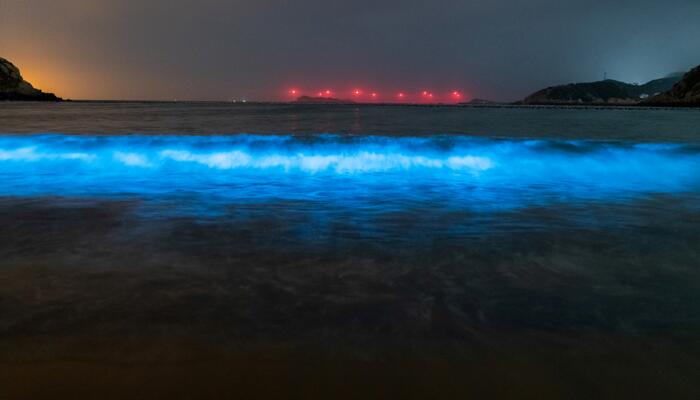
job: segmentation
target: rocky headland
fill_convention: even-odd
[[[693,69],[684,75],[682,79],[673,86],[670,90],[652,97],[643,102],[644,105],[665,106],[691,106],[696,107],[700,106],[700,66]]]
[[[47,93],[35,88],[28,82],[23,79],[19,69],[9,61],[0,57],[0,101],[60,101],[61,99],[52,93]]]

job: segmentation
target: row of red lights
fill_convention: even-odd
[[[373,100],[378,100],[380,97],[379,93],[374,91],[366,92],[361,89],[354,89],[349,94],[355,98],[360,98],[366,95]],[[425,90],[420,93],[421,100],[430,101],[434,100],[436,96],[432,91]],[[449,93],[449,96],[452,100],[457,101],[461,100],[464,96],[460,91],[454,90]],[[332,97],[334,94],[333,90],[327,89],[316,93],[316,97]],[[400,101],[407,99],[410,95],[403,91],[395,93],[395,98]],[[291,89],[288,92],[289,96],[296,97],[303,94],[299,89]]]

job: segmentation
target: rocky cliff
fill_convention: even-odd
[[[669,90],[653,97],[644,102],[644,104],[666,106],[700,106],[700,65],[684,75],[682,79]]]
[[[33,101],[59,101],[61,99],[51,93],[46,93],[34,88],[31,84],[23,79],[18,68],[6,59],[0,57],[0,101],[4,100]]]

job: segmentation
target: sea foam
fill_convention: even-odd
[[[490,139],[442,135],[429,138],[325,135],[305,136],[267,136],[245,135],[209,136],[139,136],[4,135],[0,140],[0,195],[66,195],[113,196],[127,194],[146,198],[186,193],[201,195],[204,203],[209,196],[233,202],[243,199],[306,199],[323,192],[325,202],[346,202],[355,197],[431,202],[443,197],[463,207],[516,207],[555,201],[613,200],[664,193],[697,192],[700,187],[700,149],[681,145],[660,143],[643,144],[578,141]]]

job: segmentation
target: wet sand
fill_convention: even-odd
[[[0,201],[0,399],[71,398],[462,398],[466,396],[493,398],[697,398],[700,367],[700,323],[696,296],[699,285],[700,215],[693,205],[667,199],[642,208],[645,217],[611,228],[564,229],[462,237],[422,235],[419,243],[388,246],[345,225],[318,247],[291,234],[290,226],[308,226],[306,219],[290,220],[287,215],[239,220],[232,215],[210,219],[184,218],[144,219],[139,212],[140,202],[58,198],[5,198]],[[526,222],[558,213],[535,209],[519,214]],[[407,221],[394,216],[397,232],[405,231]],[[596,210],[602,220],[608,211],[620,216],[619,210]]]
[[[228,346],[195,345],[188,339],[153,343],[95,342],[67,343],[58,338],[27,340],[14,349],[19,360],[0,362],[0,387],[5,398],[20,399],[53,398],[96,398],[105,399],[130,398],[291,398],[308,399],[339,398],[462,398],[466,396],[497,398],[570,398],[574,399],[655,398],[696,399],[698,374],[697,345],[695,354],[688,354],[686,344],[629,339],[582,338],[577,339],[533,338],[500,339],[497,346],[470,346],[468,351],[454,351],[435,354],[436,348],[409,348],[386,343],[369,355],[352,347],[313,343],[300,344],[240,343]]]

